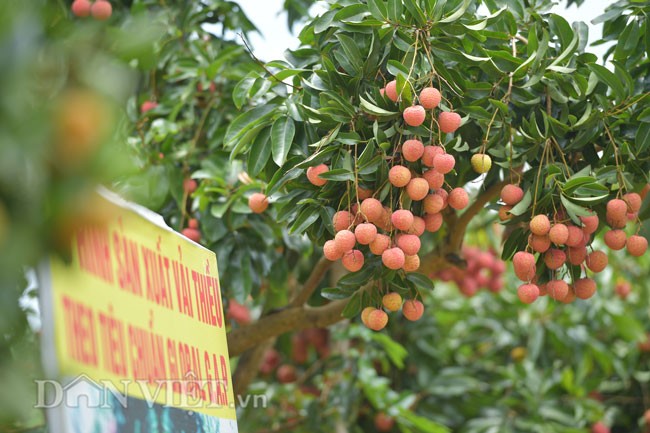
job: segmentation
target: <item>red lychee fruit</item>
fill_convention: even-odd
[[[650,184],[646,184],[640,192],[639,194],[642,200],[645,200],[646,197],[650,191]]]
[[[439,154],[434,157],[433,162],[433,168],[437,171],[442,174],[446,174],[452,171],[455,165],[455,159],[452,155],[444,153],[445,154]]]
[[[185,193],[189,195],[196,191],[197,187],[198,189],[198,184],[195,179],[187,178],[183,181],[183,188]]]
[[[443,198],[439,195],[435,194],[430,194],[425,197],[423,204],[423,208],[426,213],[431,214],[440,212],[444,206],[444,202]]]
[[[382,298],[382,303],[384,307],[389,311],[393,312],[397,311],[401,308],[402,302],[402,296],[395,292],[391,292],[386,294]]]
[[[360,209],[361,213],[366,217],[369,222],[377,223],[381,222],[382,218],[384,214],[384,209],[380,201],[374,198],[367,198],[361,202]]]
[[[507,205],[513,206],[520,202],[523,199],[524,193],[523,189],[516,185],[512,184],[508,184],[502,188],[500,197],[503,202]]]
[[[389,416],[382,412],[380,412],[375,415],[374,422],[375,427],[377,431],[382,432],[387,432],[391,431],[394,426],[395,422],[393,418]]]
[[[353,249],[356,243],[356,238],[353,232],[348,229],[337,232],[334,239],[336,247],[341,253],[345,253]]]
[[[437,107],[441,101],[441,94],[439,90],[435,88],[431,87],[425,87],[420,93],[419,97],[419,101],[422,106],[427,110],[432,109]]]
[[[519,286],[517,290],[517,294],[519,298],[522,302],[526,304],[530,304],[534,302],[539,296],[539,289],[537,285],[533,284],[524,284]]]
[[[383,97],[385,94],[385,87],[381,87],[379,91],[381,96]]]
[[[443,216],[439,213],[434,214],[428,214],[423,217],[425,224],[425,230],[432,233],[437,232],[441,228],[443,221]]]
[[[428,183],[425,179],[421,178],[412,178],[406,187],[406,191],[408,196],[414,201],[419,201],[425,198],[429,191],[429,187]]]
[[[591,433],[610,433],[610,428],[601,421],[599,421],[592,425],[591,429]]]
[[[397,84],[395,80],[391,80],[385,87],[385,94],[391,101],[396,102],[397,102],[398,98],[397,88]]]
[[[424,305],[418,300],[406,300],[402,306],[402,312],[405,318],[410,321],[415,321],[419,320],[422,316],[424,311]]]
[[[550,239],[548,235],[541,236],[533,234],[531,234],[528,240],[530,245],[535,252],[543,253],[547,251],[550,247],[551,243]]]
[[[523,281],[530,281],[534,278],[536,271],[535,258],[533,254],[522,251],[518,251],[513,257],[513,264],[515,273],[518,278]]]
[[[613,220],[611,221],[625,220],[628,209],[628,205],[624,200],[618,199],[612,199],[607,203],[606,208],[607,209],[606,214],[608,221]]]
[[[88,17],[91,12],[91,3],[87,0],[76,0],[71,4],[71,9],[73,14],[78,17]]]
[[[339,232],[339,231],[347,229],[352,225],[353,221],[353,217],[351,213],[345,210],[341,210],[336,212],[333,216],[332,221],[335,232]]]
[[[582,243],[584,238],[584,234],[582,230],[576,226],[570,225],[568,227],[568,237],[565,244],[570,247],[576,247]]]
[[[370,312],[367,317],[367,326],[374,331],[378,331],[382,329],[387,325],[388,321],[388,316],[383,310],[379,309],[374,309],[376,310]]]
[[[376,223],[377,226],[383,230],[388,232],[393,230],[393,226],[391,220],[392,211],[386,205],[383,209],[382,216],[379,222]]]
[[[448,203],[450,207],[456,210],[461,210],[465,208],[469,203],[469,198],[467,192],[462,188],[455,188],[450,191],[448,198]]]
[[[559,223],[558,224],[554,224],[551,228],[549,232],[549,238],[551,242],[557,245],[564,245],[567,241],[569,237],[569,229],[565,224]]]
[[[410,256],[417,254],[419,251],[421,246],[421,242],[418,236],[410,234],[405,234],[398,237],[397,246],[403,251],[405,255]]]
[[[428,182],[429,188],[434,190],[442,187],[444,183],[445,178],[444,174],[440,173],[434,169],[430,169],[423,173],[422,177]]]
[[[597,273],[603,271],[606,267],[608,263],[608,255],[601,251],[594,251],[588,255],[585,261],[588,268],[593,272]]]
[[[368,245],[374,240],[377,235],[377,228],[374,224],[370,223],[362,223],[356,227],[354,232],[358,243],[364,245]]]
[[[339,251],[334,240],[329,240],[324,243],[323,249],[323,253],[326,258],[331,261],[335,261],[341,258],[343,254]]]
[[[323,163],[319,165],[307,168],[306,173],[307,179],[308,177],[309,182],[316,186],[322,186],[326,184],[328,180],[320,178],[320,174],[324,173],[329,171],[329,167]]]
[[[622,299],[626,299],[629,295],[631,291],[631,286],[629,282],[625,281],[620,281],[622,282],[618,282],[615,286],[615,291],[618,296]]]
[[[421,236],[424,233],[425,229],[425,222],[423,218],[418,216],[414,216],[414,220],[412,225],[410,229],[408,231],[409,234],[413,234],[417,236]]]
[[[403,267],[405,262],[405,254],[400,248],[394,247],[385,250],[382,254],[382,262],[387,268],[395,270],[399,269]]]
[[[406,231],[412,226],[414,219],[412,212],[408,210],[401,209],[393,212],[391,216],[391,222],[393,226],[399,230]]]
[[[360,200],[364,200],[368,198],[372,197],[373,191],[373,190],[364,188],[359,186],[356,187],[357,198]]]
[[[632,235],[627,240],[627,250],[630,255],[637,257],[643,256],[647,250],[648,246],[648,242],[646,238],[642,236],[636,235]]]
[[[199,223],[197,219],[193,218],[192,218],[188,220],[188,226],[189,228],[198,229],[199,227]]]
[[[362,311],[360,316],[363,324],[368,327],[368,318],[369,314],[375,310],[377,309],[373,307],[368,306],[370,307],[365,307]]]
[[[581,299],[589,299],[595,294],[596,290],[596,283],[593,279],[589,278],[583,278],[578,280],[574,284],[574,291],[576,296]]]
[[[389,171],[388,179],[391,184],[396,187],[404,187],[410,182],[411,178],[411,173],[409,169],[401,165],[394,165]]]
[[[293,365],[285,364],[279,366],[276,372],[276,376],[279,382],[285,384],[294,382],[297,378],[296,369]]]
[[[448,195],[449,195],[447,191],[443,189],[439,189],[434,191],[434,194],[440,195],[443,199],[444,205],[443,209],[445,209],[447,207],[448,201]]]
[[[426,116],[426,112],[424,108],[420,105],[415,105],[406,108],[403,113],[403,118],[407,125],[415,127],[420,126],[424,121]]]
[[[597,214],[586,216],[581,216],[580,219],[583,223],[583,227],[582,229],[584,233],[591,234],[595,232],[598,228],[599,223],[599,219]]]
[[[587,256],[587,249],[583,245],[579,247],[569,247],[567,250],[567,256],[569,263],[575,266],[579,265],[585,261]]]
[[[530,222],[530,231],[536,235],[543,236],[549,233],[551,227],[549,219],[546,215],[541,214],[534,216]]]
[[[410,139],[405,141],[402,146],[402,155],[406,161],[414,162],[421,158],[424,152],[424,147],[423,143],[419,140],[414,139]]]
[[[430,146],[425,146],[423,154],[421,159],[423,164],[428,167],[433,167],[433,161],[436,155],[442,154],[446,153],[443,148],[439,146],[434,146],[428,145]]]
[[[270,349],[264,352],[262,364],[260,370],[262,374],[270,374],[279,365],[280,361],[280,356],[278,352],[274,349]]]
[[[403,267],[404,271],[409,272],[414,272],[418,270],[420,266],[420,259],[418,255],[408,255],[406,256],[405,257],[405,262]]]
[[[626,234],[623,230],[613,229],[615,230],[610,230],[605,233],[604,238],[605,243],[610,249],[615,250],[620,250],[625,247],[627,238]]]
[[[612,228],[615,229],[624,229],[627,223],[627,215],[626,213],[626,217],[621,219],[615,219],[609,216],[606,216],[606,220],[608,225]]]
[[[97,20],[102,21],[106,20],[110,18],[112,14],[112,7],[109,1],[103,0],[96,0],[91,7],[91,13],[93,17]]]
[[[143,114],[151,110],[155,109],[158,105],[158,103],[154,101],[146,101],[144,102],[143,102],[140,109]]]
[[[354,249],[350,251],[345,252],[342,257],[342,263],[345,269],[351,272],[356,272],[360,270],[363,266],[364,262],[364,257],[363,253],[359,250]]]
[[[565,281],[561,280],[550,280],[546,285],[546,289],[549,296],[554,299],[560,301],[566,297],[569,292],[569,286]]]
[[[576,297],[572,286],[569,286],[569,289],[566,296],[563,298],[558,300],[564,304],[569,304],[575,301]]]
[[[541,283],[543,284],[538,284],[539,292],[539,296],[545,296],[548,294],[547,287],[547,283]]]
[[[502,206],[499,208],[498,215],[500,220],[502,221],[506,221],[512,218],[512,214],[508,213],[512,210],[513,206],[505,205],[507,206]]]
[[[566,253],[559,249],[549,249],[544,256],[544,261],[548,269],[554,270],[558,269],[562,267],[566,261]]]
[[[201,239],[201,234],[199,230],[192,228],[187,228],[183,229],[181,233],[186,237],[191,240],[197,243],[199,243]]]
[[[248,204],[249,208],[255,213],[259,214],[264,212],[268,208],[269,204],[268,198],[265,194],[261,193],[254,193],[249,197]]]
[[[381,255],[390,245],[391,240],[389,236],[382,234],[377,234],[374,240],[369,244],[370,250],[373,254],[377,255]]]
[[[633,192],[631,193],[627,193],[623,195],[623,199],[626,203],[628,207],[628,212],[633,213],[638,212],[641,208],[643,200],[639,194]]]
[[[461,117],[458,113],[452,112],[441,112],[438,118],[438,122],[440,129],[443,133],[452,133],[456,131],[459,127],[461,123]]]

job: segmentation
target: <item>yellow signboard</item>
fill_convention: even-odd
[[[152,412],[159,413],[161,422],[173,415],[198,417],[204,431],[236,431],[234,400],[218,274],[215,254],[167,227],[158,216],[105,193],[108,211],[106,224],[78,228],[73,243],[71,264],[54,259],[40,273],[47,282],[42,299],[44,318],[44,339],[54,342],[52,350],[44,350],[45,361],[54,377],[66,378],[60,394],[51,391],[50,400],[63,410],[54,418],[69,418],[81,408],[69,408],[70,396],[78,397],[89,387],[95,391],[85,399],[109,407],[108,400],[120,407],[114,409],[116,431],[130,431],[129,417],[145,423]],[[57,421],[65,433],[78,430],[69,423]],[[83,382],[82,391],[67,392],[78,383]],[[128,408],[130,402],[141,414]],[[226,422],[226,428],[214,420]],[[120,419],[126,425],[120,429]]]

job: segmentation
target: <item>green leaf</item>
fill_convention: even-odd
[[[269,144],[270,135],[267,130],[259,134],[254,141],[250,151],[248,154],[247,168],[248,174],[254,177],[260,173],[265,166],[271,153],[271,147]]]
[[[336,169],[330,170],[319,175],[321,178],[333,181],[355,181],[354,174],[350,170],[343,168]]]
[[[525,194],[521,201],[510,210],[510,214],[517,216],[521,215],[525,213],[529,210],[530,205],[532,201],[532,195],[529,189]]]
[[[406,275],[406,279],[414,283],[416,287],[422,290],[429,291],[434,290],[434,284],[432,279],[420,273],[410,273]]]
[[[591,215],[591,212],[583,207],[582,207],[571,202],[566,196],[562,194],[561,199],[562,204],[573,222],[581,226],[580,216],[587,216]]]
[[[295,133],[295,127],[293,119],[287,116],[285,116],[277,119],[273,124],[271,130],[272,152],[274,162],[281,168],[285,162],[293,141]]]
[[[439,23],[450,23],[455,21],[459,19],[463,15],[470,5],[472,3],[471,0],[464,0],[462,6],[461,6],[454,12],[450,15],[445,18],[440,20]]]
[[[589,69],[596,74],[596,76],[612,90],[613,94],[616,98],[621,100],[625,98],[626,92],[624,88],[621,83],[621,80],[612,72],[603,66],[596,64],[587,64]]]
[[[387,16],[387,11],[386,4],[381,0],[368,0],[368,7],[371,14],[375,19],[382,21],[386,20]]]
[[[358,97],[360,98],[360,105],[363,111],[377,116],[386,117],[396,116],[400,113],[388,111],[377,106],[373,104],[367,100],[362,97]]]
[[[241,114],[232,121],[227,130],[224,139],[224,147],[229,148],[235,146],[250,130],[252,128],[259,125],[267,120],[277,110],[277,106],[273,104],[264,104],[264,105],[256,107],[251,110]]]
[[[331,287],[329,288],[325,288],[321,290],[321,296],[327,299],[332,300],[336,300],[345,299],[351,296],[355,291],[340,287]]]
[[[360,313],[362,305],[361,302],[361,296],[359,292],[355,292],[349,300],[341,314],[344,318],[354,318]]]
[[[636,147],[638,154],[645,152],[650,146],[650,123],[644,123],[638,128],[635,140]]]
[[[319,214],[316,209],[312,206],[305,206],[300,213],[293,224],[290,229],[290,233],[301,234],[315,222],[319,218]]]

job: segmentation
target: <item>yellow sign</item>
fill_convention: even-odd
[[[143,400],[159,406],[176,408],[222,419],[236,420],[224,319],[215,254],[160,223],[155,223],[145,209],[121,203],[115,198],[107,200],[110,210],[107,225],[80,227],[74,238],[71,264],[65,264],[57,259],[52,259],[49,268],[50,293],[44,297],[44,309],[51,308],[57,376],[73,378],[83,375],[100,386],[108,386],[114,395]]]

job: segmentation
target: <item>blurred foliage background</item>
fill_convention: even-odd
[[[275,170],[267,141],[254,142],[266,160],[257,151],[232,159],[223,144],[228,125],[253,101],[273,103],[272,85],[264,66],[251,57],[242,41],[255,29],[235,2],[216,0],[161,2],[152,0],[114,1],[112,18],[105,22],[72,17],[69,1],[0,2],[0,216],[0,426],[0,432],[45,431],[43,414],[33,410],[34,378],[41,377],[38,326],[30,328],[28,318],[38,317],[32,303],[24,300],[39,295],[36,287],[27,283],[24,272],[52,251],[65,255],[70,235],[78,225],[101,218],[101,210],[92,204],[92,191],[102,183],[162,214],[173,228],[183,230],[191,217],[200,221],[201,242],[217,253],[225,296],[244,305],[245,315],[231,311],[232,327],[286,304],[293,288],[309,271],[321,252],[306,236],[293,234],[272,216],[250,215],[245,196],[262,186],[243,172],[255,167],[270,177]],[[338,324],[328,332],[310,331],[280,337],[262,365],[263,372],[249,391],[268,395],[269,408],[240,408],[240,430],[254,432],[288,431],[519,432],[584,432],[601,420],[618,432],[646,432],[643,414],[650,406],[650,316],[650,258],[628,261],[622,253],[610,254],[611,271],[600,276],[598,297],[566,306],[545,301],[523,308],[516,297],[514,276],[507,272],[504,290],[497,294],[484,291],[465,299],[452,284],[439,283],[429,296],[425,317],[417,324],[395,319],[385,333],[373,333],[354,321]],[[648,19],[641,14],[630,25],[629,11],[642,6],[640,1],[624,0],[614,3],[605,14],[604,40],[623,40],[610,54],[632,61],[641,40],[650,47]],[[465,243],[499,251],[501,241],[486,227],[495,214],[478,221]],[[312,1],[286,0],[289,27],[305,21]],[[647,83],[647,57],[637,72]],[[142,112],[144,102],[155,102],[155,108]],[[197,189],[184,187],[189,179],[197,181]],[[628,296],[618,283],[631,285]],[[324,301],[315,295],[312,305]]]

